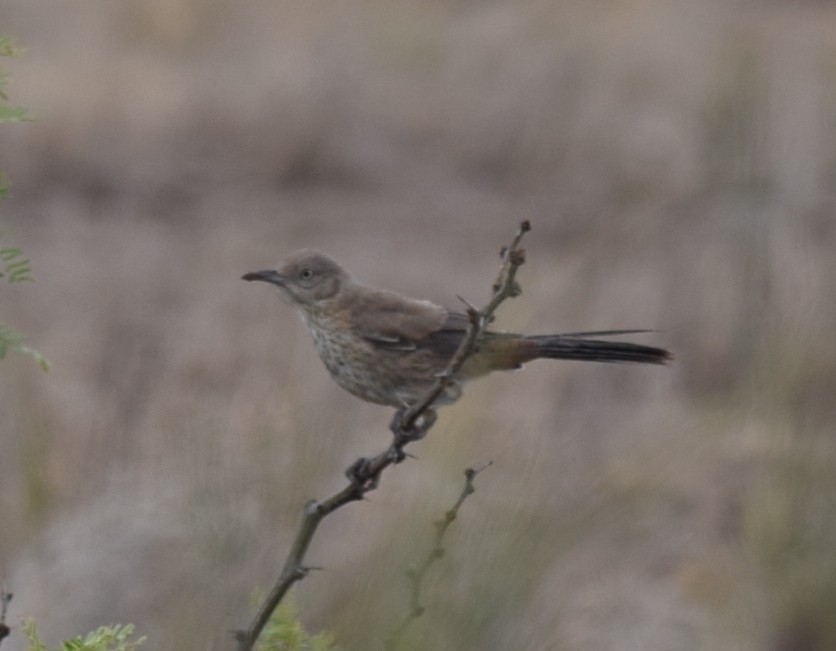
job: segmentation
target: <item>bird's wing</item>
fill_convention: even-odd
[[[435,353],[443,357],[452,357],[456,352],[465,336],[470,325],[470,319],[466,314],[453,312],[447,312],[447,317],[445,321],[439,329],[432,333],[421,342],[421,345],[431,350]]]
[[[411,299],[389,292],[375,291],[359,298],[353,302],[350,321],[356,334],[378,347],[393,350],[411,351],[423,346],[428,339],[442,329],[448,319],[448,314],[445,309],[430,302]]]

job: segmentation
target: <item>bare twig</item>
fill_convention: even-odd
[[[406,573],[410,583],[410,605],[409,610],[396,627],[384,646],[387,651],[395,651],[407,630],[414,620],[423,615],[425,609],[421,602],[421,595],[424,579],[432,564],[441,559],[445,552],[442,546],[443,539],[449,527],[457,517],[459,510],[467,497],[475,492],[474,481],[476,476],[493,463],[488,462],[478,467],[470,467],[465,470],[465,484],[457,500],[441,519],[433,523],[435,528],[435,535],[433,547],[421,564],[416,568],[412,568]]]
[[[276,583],[262,604],[249,627],[235,632],[238,651],[251,651],[272,614],[294,583],[305,577],[311,568],[304,564],[304,558],[313,537],[321,521],[330,513],[348,503],[362,499],[365,494],[377,487],[381,473],[389,466],[400,462],[405,458],[404,447],[409,443],[425,435],[435,422],[435,414],[431,408],[435,402],[455,381],[455,376],[469,356],[475,352],[481,334],[493,318],[494,312],[504,300],[519,295],[520,289],[515,279],[517,270],[525,261],[524,251],[519,247],[522,237],[532,228],[527,220],[522,222],[513,242],[501,252],[503,263],[493,287],[493,295],[482,311],[469,307],[470,326],[466,335],[447,367],[439,376],[433,388],[419,401],[405,409],[397,411],[390,426],[394,434],[394,439],[388,448],[371,459],[360,459],[346,471],[350,482],[345,488],[323,501],[312,500],[305,505],[302,521],[282,570]]]

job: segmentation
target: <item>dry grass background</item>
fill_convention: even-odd
[[[836,222],[833,187],[836,176],[836,11],[829,3],[708,0],[421,2],[369,0],[354,3],[164,0],[35,3],[5,0],[0,30],[30,49],[13,67],[12,99],[31,108],[39,121],[0,131],[0,166],[11,178],[15,195],[1,206],[5,241],[24,245],[35,268],[36,284],[2,289],[3,321],[22,329],[54,365],[45,375],[26,359],[5,359],[0,367],[0,568],[15,596],[13,616],[33,615],[52,641],[112,621],[133,621],[149,638],[148,649],[228,649],[230,630],[246,621],[251,591],[272,583],[305,500],[334,492],[348,463],[385,445],[389,412],[345,395],[326,377],[298,320],[266,288],[243,284],[238,277],[304,245],[325,249],[369,282],[454,305],[456,293],[481,303],[497,267],[496,251],[524,217],[535,223],[521,277],[525,294],[504,310],[500,325],[539,332],[648,326],[663,331],[647,339],[673,348],[678,360],[668,369],[543,363],[474,385],[414,451],[420,458],[391,471],[368,503],[350,506],[327,520],[311,551],[310,562],[324,566],[296,590],[308,626],[333,630],[345,649],[376,650],[407,605],[403,569],[427,551],[432,521],[456,498],[466,465],[493,459],[451,533],[448,552],[427,588],[427,610],[408,649],[825,651],[836,647],[836,345]]]

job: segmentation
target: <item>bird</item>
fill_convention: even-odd
[[[332,258],[316,250],[304,249],[292,254],[275,268],[246,273],[242,280],[265,282],[275,287],[282,299],[296,309],[313,337],[315,347],[328,372],[340,387],[368,402],[404,409],[422,399],[436,384],[467,334],[471,321],[466,313],[449,310],[439,305],[361,283]],[[647,330],[617,330],[538,335],[484,330],[475,351],[471,354],[434,404],[448,404],[460,398],[464,383],[496,371],[518,369],[528,362],[540,359],[555,359],[663,364],[671,358],[670,352],[662,348],[626,342],[601,340],[594,337],[634,334]]]

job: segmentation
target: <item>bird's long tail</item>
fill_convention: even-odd
[[[626,342],[598,340],[586,338],[590,336],[605,336],[636,333],[642,331],[617,331],[585,332],[560,335],[549,335],[529,336],[524,339],[532,345],[526,348],[525,358],[518,361],[523,362],[539,358],[579,360],[606,362],[627,362],[661,364],[671,359],[671,354],[666,350],[661,348]]]

